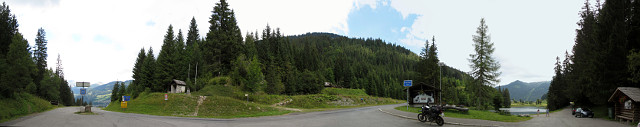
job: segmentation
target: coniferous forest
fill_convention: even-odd
[[[209,85],[231,85],[241,88],[245,91],[258,93],[294,95],[319,93],[327,83],[334,87],[358,89],[364,89],[369,95],[406,100],[406,89],[402,85],[402,80],[412,80],[437,87],[442,84],[443,102],[447,104],[460,104],[487,109],[489,106],[502,103],[502,94],[491,86],[498,82],[486,83],[476,81],[476,77],[440,63],[438,59],[435,37],[426,43],[419,55],[401,46],[373,38],[352,38],[329,33],[310,33],[299,35],[286,35],[276,28],[267,25],[260,31],[246,33],[244,38],[239,28],[233,11],[225,0],[220,0],[212,10],[206,35],[199,35],[200,30],[196,23],[195,18],[191,19],[189,28],[184,30],[168,25],[161,49],[141,48],[132,71],[133,82],[127,87],[120,85],[113,90],[112,101],[118,100],[117,96],[128,95],[136,97],[143,92],[166,92],[169,88],[168,83],[174,79],[186,81],[188,90],[197,91]],[[56,69],[47,68],[47,41],[44,29],[39,29],[33,48],[18,30],[17,18],[10,12],[8,5],[4,4],[0,10],[0,75],[0,93],[2,98],[16,98],[17,93],[29,93],[51,101],[57,101],[65,105],[81,105],[80,101],[74,98],[63,73],[62,60],[58,54]],[[157,57],[154,52],[159,52]]]
[[[580,26],[576,31],[575,44],[572,50],[565,53],[563,61],[559,56],[556,59],[555,75],[552,80],[548,95],[548,107],[553,110],[569,105],[569,102],[575,102],[576,105],[588,106],[601,105],[612,105],[607,102],[609,98],[618,87],[639,87],[640,77],[640,1],[616,0],[608,0],[602,3],[597,0],[595,4],[585,0],[583,10],[579,13],[581,20],[576,23]]]
[[[294,95],[319,93],[324,87],[325,81],[335,87],[359,89],[363,89],[370,95],[400,99],[406,99],[406,92],[402,84],[403,80],[413,80],[436,86],[440,83],[440,68],[438,64],[435,36],[430,45],[428,40],[420,56],[401,46],[389,43],[379,39],[367,38],[351,38],[329,33],[309,33],[301,35],[287,36],[278,29],[267,25],[259,32],[249,32],[242,36],[233,11],[225,0],[220,0],[213,9],[206,35],[198,35],[200,30],[196,23],[195,18],[191,19],[185,38],[181,29],[177,29],[169,25],[164,36],[163,44],[160,50],[142,48],[138,54],[133,71],[133,81],[126,92],[136,98],[141,92],[166,92],[169,88],[168,83],[173,79],[184,80],[187,84],[187,88],[192,91],[197,91],[209,85],[217,85],[230,84],[240,87],[245,91],[272,94],[281,94]],[[443,101],[450,104],[460,104],[485,107],[489,106],[494,94],[499,95],[491,86],[475,83],[470,75],[453,68],[443,65],[442,72]],[[159,55],[154,57],[154,51],[159,51]],[[477,94],[487,98],[476,98]]]
[[[73,94],[64,77],[62,61],[58,53],[57,62],[55,69],[51,68],[47,68],[47,46],[48,42],[46,38],[46,34],[43,28],[38,29],[37,35],[34,40],[35,44],[33,47],[29,44],[29,39],[23,37],[18,28],[19,25],[14,14],[11,13],[9,6],[3,3],[0,9],[0,99],[12,99],[25,98],[24,93],[35,95],[45,100],[58,102],[64,105],[80,105],[80,101],[74,100]]]

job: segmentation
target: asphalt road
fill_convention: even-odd
[[[504,126],[534,127],[552,126],[559,127],[632,127],[632,125],[625,124],[621,123],[623,122],[613,121],[597,118],[577,118],[572,115],[570,108],[566,108],[562,110],[554,113],[552,113],[550,117],[546,117],[545,114],[540,114],[540,116],[534,115],[534,119],[527,121],[515,123],[511,123]]]
[[[438,126],[434,124],[424,123],[414,120],[405,119],[380,112],[377,108],[395,107],[400,105],[385,105],[379,106],[357,108],[303,113],[295,113],[278,116],[272,116],[253,118],[223,119],[199,118],[172,117],[168,116],[157,116],[127,113],[123,113],[106,111],[95,108],[91,109],[99,115],[84,115],[74,114],[74,112],[79,111],[81,107],[70,107],[60,108],[50,111],[29,116],[0,124],[0,126],[17,126],[40,127],[134,127],[229,127],[263,127],[267,126],[278,127],[413,127]]]

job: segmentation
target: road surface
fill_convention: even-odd
[[[566,108],[562,110],[553,113],[548,117],[541,113],[540,116],[534,115],[533,119],[528,121],[520,122],[516,124],[508,124],[510,125],[524,127],[541,127],[545,126],[566,127],[632,127],[632,125],[624,124],[620,122],[601,119],[599,118],[577,118],[572,115],[570,108]]]
[[[424,123],[413,120],[405,119],[380,112],[377,108],[396,107],[400,105],[385,105],[379,106],[346,109],[326,111],[288,114],[287,115],[252,118],[224,119],[200,118],[192,118],[148,115],[128,113],[123,113],[106,111],[95,108],[91,109],[99,115],[84,115],[74,114],[74,112],[79,111],[81,107],[69,107],[54,109],[54,110],[33,115],[0,124],[0,126],[17,126],[40,127],[135,127],[232,127],[307,127],[413,127],[438,126],[434,124]],[[454,125],[444,125],[447,126],[456,126]]]

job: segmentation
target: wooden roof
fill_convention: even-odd
[[[186,83],[183,81],[174,79],[173,78],[172,83],[174,83],[178,85],[182,85],[186,86]]]
[[[616,90],[608,100],[610,102],[615,101],[614,98],[616,95],[623,94],[627,96],[632,100],[635,102],[639,102],[640,100],[640,88],[632,87],[618,87]]]

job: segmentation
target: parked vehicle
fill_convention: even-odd
[[[58,105],[58,101],[50,101],[50,104],[53,105]]]
[[[431,107],[427,104],[428,105],[422,106],[421,113],[418,114],[418,120],[422,122],[435,122],[437,125],[442,126],[443,126],[444,122],[443,118],[439,115],[443,114],[442,109],[439,107]]]
[[[578,118],[586,117],[593,118],[594,114],[590,109],[586,108],[578,108],[575,110],[575,114],[574,117],[580,117]]]

